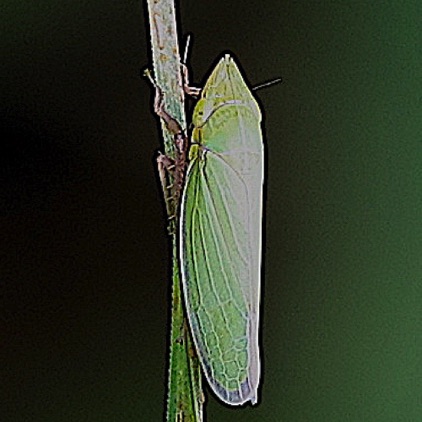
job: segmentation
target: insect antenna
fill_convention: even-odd
[[[191,34],[187,34],[186,39],[184,50],[182,63],[186,65],[187,61],[190,44]]]
[[[259,89],[267,87],[272,85],[277,84],[282,82],[282,78],[275,78],[277,79],[270,80],[270,81],[259,84],[252,87],[251,89],[255,91]]]

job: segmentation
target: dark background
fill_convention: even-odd
[[[252,85],[282,75],[284,83],[258,92],[265,113],[268,159],[265,262],[262,338],[264,371],[260,405],[255,408],[229,409],[208,395],[208,421],[375,422],[421,422],[421,340],[422,216],[421,31],[422,5],[420,1],[335,1],[325,2],[301,1],[190,1],[181,2],[182,29],[195,35],[190,61],[198,85],[221,50],[232,50],[237,56]],[[1,2],[1,61],[0,222],[1,226],[0,319],[0,418],[1,422],[162,421],[165,389],[169,299],[170,261],[165,218],[153,158],[160,144],[156,121],[151,112],[151,89],[138,73],[148,60],[148,34],[142,1],[117,0],[59,2],[50,0]]]

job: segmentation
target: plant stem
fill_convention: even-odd
[[[168,381],[168,391],[166,417],[166,422],[202,422],[203,395],[201,385],[201,376],[199,364],[193,344],[184,312],[178,257],[178,245],[175,229],[171,235],[172,247],[172,299],[170,343]],[[179,122],[182,128],[186,129],[186,121],[184,103],[184,92],[182,86],[181,64],[179,53],[174,0],[147,0],[148,8],[154,76],[157,84],[163,92],[166,111]],[[162,131],[164,142],[164,150],[166,155],[174,158],[174,141],[173,136],[162,121]]]

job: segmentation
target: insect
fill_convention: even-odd
[[[204,374],[215,394],[224,402],[230,405],[240,405],[249,401],[253,404],[257,403],[260,378],[260,363],[258,333],[259,329],[264,163],[264,153],[260,109],[232,56],[226,53],[212,71],[202,91],[193,112],[192,122],[193,126],[188,161],[185,152],[187,142],[178,128],[174,129],[178,157],[174,166],[184,167],[189,161],[181,195],[178,224],[179,255],[184,297],[191,332]],[[174,124],[156,99],[156,111],[170,125]],[[161,158],[161,164],[169,165],[166,158]]]
[[[262,224],[263,181],[264,174],[262,133],[260,125],[261,115],[259,107],[233,58],[227,53],[218,63],[207,80],[193,114],[193,124],[192,143],[189,154],[190,161],[181,202],[179,234],[183,289],[192,334],[205,375],[215,394],[226,403],[236,405],[249,401],[256,403],[260,372],[259,346],[258,342]]]

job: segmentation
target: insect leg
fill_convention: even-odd
[[[165,123],[169,131],[173,135],[175,146],[175,158],[173,159],[161,154],[157,159],[159,176],[163,187],[164,195],[166,202],[166,208],[170,221],[169,230],[170,234],[174,232],[176,218],[180,196],[183,187],[184,175],[186,167],[186,160],[188,145],[188,139],[179,122],[174,118],[165,110],[163,94],[160,88],[156,85],[156,91],[154,103],[154,111]],[[171,184],[166,183],[170,178],[174,182]],[[170,177],[167,176],[170,172]]]
[[[159,152],[157,158],[157,168],[163,192],[166,210],[168,217],[169,222],[168,229],[169,234],[173,234],[175,228],[174,224],[176,209],[175,211],[176,205],[174,199],[174,194],[172,191],[174,187],[174,183],[169,183],[169,174],[173,174],[176,168],[174,160],[167,156]]]
[[[177,136],[184,136],[183,130],[181,126],[177,120],[168,114],[168,113],[165,109],[163,92],[160,88],[156,83],[151,74],[151,72],[148,68],[144,70],[143,75],[149,79],[150,83],[155,87],[154,111],[159,117],[163,119],[168,129],[172,135]]]
[[[170,191],[172,187],[168,180],[168,172],[174,169],[174,161],[169,157],[163,154],[159,150],[156,162],[157,160],[157,168],[164,196],[166,206],[167,214],[171,215],[173,212],[170,205],[172,198]]]
[[[175,147],[174,159],[161,154],[157,159],[158,171],[161,183],[163,187],[164,195],[166,202],[166,209],[168,213],[170,224],[169,230],[171,234],[175,226],[175,222],[180,198],[184,180],[184,175],[187,164],[187,152],[189,145],[188,138],[178,121],[167,112],[165,108],[163,92],[153,79],[150,72],[147,68],[144,72],[144,74],[155,88],[154,111],[164,122],[168,130],[173,136]],[[169,179],[172,183],[168,184]]]
[[[156,95],[154,103],[154,109],[156,114],[163,119],[170,133],[173,134],[175,146],[176,146],[174,164],[174,170],[173,174],[174,180],[174,199],[176,203],[176,209],[177,207],[178,201],[182,187],[186,165],[187,150],[189,145],[188,139],[181,126],[176,119],[169,115],[165,109],[162,92],[157,86],[156,91]]]
[[[181,62],[182,69],[183,87],[186,94],[190,96],[196,97],[200,95],[201,89],[199,88],[193,87],[189,85],[189,74],[187,66],[186,66],[189,48],[190,40],[191,37],[189,33],[186,38],[186,42],[184,50],[183,59],[182,64]]]
[[[159,117],[163,119],[169,131],[172,135],[176,136],[180,134],[183,134],[183,130],[179,123],[176,119],[169,115],[167,111],[165,110],[163,94],[161,89],[156,85],[156,90],[154,104],[154,111]]]
[[[183,87],[186,94],[193,97],[197,97],[201,94],[201,89],[196,87],[190,86],[189,83],[189,72],[187,67],[183,62],[182,65],[183,86]]]

